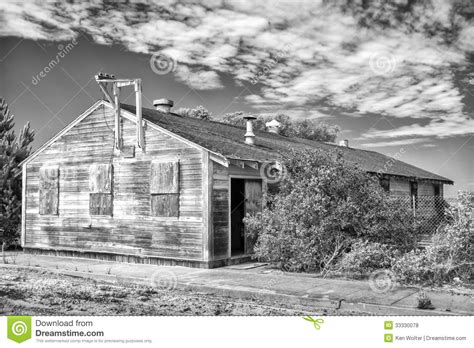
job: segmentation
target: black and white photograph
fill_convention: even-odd
[[[63,346],[88,343],[90,347],[115,344],[176,346],[198,344],[241,346],[246,339],[262,345],[259,334],[290,344],[335,343],[353,338],[352,345],[371,347],[425,344],[430,347],[473,346],[474,268],[474,3],[470,0],[87,0],[0,0],[0,345]],[[168,337],[180,324],[203,333],[164,342],[152,327],[169,324]],[[359,321],[369,329],[375,321],[375,342],[336,334]],[[149,317],[147,332],[129,330]],[[274,332],[255,328],[270,319]]]

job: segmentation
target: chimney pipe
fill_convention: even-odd
[[[256,117],[249,115],[250,116],[245,116],[244,118],[246,121],[246,132],[244,136],[245,136],[245,143],[250,145],[254,145],[255,141],[255,135],[253,131],[253,120],[257,119],[256,118]]]
[[[276,134],[279,134],[279,128],[281,127],[281,123],[274,119],[265,124],[266,127],[268,132]]]
[[[345,147],[349,147],[349,141],[348,139],[344,139],[339,141],[339,146]]]
[[[175,103],[171,100],[163,98],[164,99],[157,99],[153,101],[153,104],[156,110],[160,111],[164,113],[170,113],[171,108],[174,104]]]

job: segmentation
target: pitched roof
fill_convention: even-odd
[[[377,152],[341,146],[299,138],[290,138],[267,132],[256,131],[255,145],[245,144],[244,137],[245,130],[240,127],[224,123],[181,116],[173,113],[164,113],[154,109],[142,108],[142,114],[143,118],[161,127],[201,146],[228,158],[246,160],[265,161],[278,159],[284,153],[292,149],[312,149],[316,148],[331,152],[340,151],[346,160],[357,164],[364,170],[368,172],[379,173],[412,178],[433,180],[453,184],[451,180]],[[121,108],[135,114],[135,105],[121,104]]]

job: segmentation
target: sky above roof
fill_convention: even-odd
[[[105,1],[56,2],[52,1],[19,1],[3,0],[0,4],[0,94],[5,96],[20,120],[31,120],[31,112],[35,113],[33,124],[38,130],[37,143],[41,144],[101,96],[91,77],[101,69],[123,77],[141,77],[144,81],[144,106],[151,106],[151,100],[160,97],[174,98],[176,107],[202,104],[218,116],[237,110],[259,113],[283,112],[295,118],[317,118],[331,124],[339,124],[343,130],[340,138],[349,138],[352,145],[393,155],[403,148],[404,160],[455,180],[459,189],[473,189],[472,137],[474,129],[474,39],[473,6],[470,1],[374,1],[366,8],[361,1],[275,0],[271,1]],[[127,94],[123,99],[133,102]]]

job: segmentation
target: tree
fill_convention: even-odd
[[[223,119],[221,121],[225,123],[237,126],[242,128],[246,128],[246,121],[243,117],[250,115],[250,114],[243,111],[238,111],[236,112],[228,113],[224,115]],[[251,115],[256,117],[256,118],[253,122],[253,128],[254,130],[259,131],[265,130],[265,122],[264,118],[259,115]]]
[[[302,120],[294,123],[293,127],[297,136],[306,139],[327,142],[334,142],[340,130],[340,129],[337,125],[331,126],[325,123],[318,123],[313,120]]]
[[[329,153],[318,150],[307,150],[289,153],[283,157],[282,164],[285,169],[277,188],[266,194],[265,199],[267,204],[260,214],[246,217],[246,222],[251,240],[256,240],[255,255],[259,259],[276,264],[282,268],[291,271],[320,271],[324,274],[334,266],[344,253],[356,240],[363,240],[390,245],[399,250],[412,250],[415,242],[416,226],[409,206],[400,204],[388,196],[377,182],[365,172],[351,163],[346,162],[338,152]]]
[[[212,118],[212,113],[207,110],[204,106],[200,105],[193,108],[181,108],[176,111],[176,113],[180,115],[185,117],[189,117],[207,120],[211,120]]]
[[[2,251],[7,246],[19,239],[19,229],[21,221],[21,198],[22,180],[20,163],[27,158],[31,150],[30,145],[34,138],[34,132],[30,129],[29,122],[24,126],[17,136],[14,131],[14,116],[11,114],[7,104],[4,99],[0,97],[0,197],[0,236],[2,239]]]
[[[266,123],[274,119],[280,122],[279,134],[286,137],[299,137],[311,140],[327,142],[334,142],[340,130],[339,126],[330,126],[324,123],[318,123],[313,120],[299,120],[293,121],[288,115],[281,113],[274,115],[270,115],[264,116],[260,115],[256,115],[256,119],[254,122],[254,129],[258,131],[266,131]],[[243,117],[248,114],[242,111],[229,113],[224,116],[222,120],[223,122],[235,125],[241,127],[245,127],[245,121]]]

